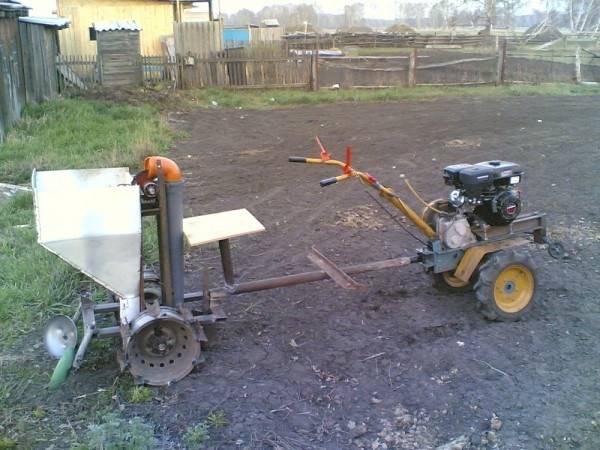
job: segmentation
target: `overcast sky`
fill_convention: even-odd
[[[311,4],[317,9],[323,12],[339,14],[343,13],[344,6],[355,2],[351,0],[323,0],[319,1],[309,0],[290,0],[286,1],[268,0],[255,0],[249,3],[245,0],[212,0],[218,11],[219,2],[222,11],[229,14],[237,11],[243,8],[251,9],[255,12],[266,6],[277,4],[297,4],[306,3]],[[397,6],[402,2],[393,0],[381,0],[377,1],[371,0],[357,0],[365,5],[365,16],[372,18],[387,18],[391,19],[395,18],[395,13]]]
[[[408,0],[321,0],[253,0],[251,3],[246,0],[213,0],[213,5],[216,12],[220,11],[230,14],[236,12],[241,9],[246,8],[256,12],[265,6],[269,6],[275,4],[297,4],[306,3],[311,4],[318,10],[322,12],[339,14],[343,13],[344,6],[356,2],[362,2],[365,6],[365,17],[372,18],[394,19],[398,10],[400,4]],[[56,0],[20,0],[24,3],[35,8],[35,15],[49,15],[56,7]],[[525,0],[525,6],[521,12],[525,13],[537,8],[541,8],[542,0]],[[415,1],[423,1],[432,4],[438,0],[412,0]]]
[[[322,12],[339,14],[343,13],[344,6],[352,3],[359,2],[365,4],[365,16],[369,18],[394,19],[398,10],[400,5],[405,2],[418,1],[433,4],[439,0],[381,0],[377,1],[373,0],[322,0],[318,1],[314,0],[254,0],[250,3],[245,0],[213,0],[214,7],[218,11],[220,6],[222,12],[230,14],[244,8],[249,9],[255,12],[266,6],[277,4],[297,4],[306,3],[311,4],[318,10]],[[523,6],[519,12],[525,14],[537,9],[542,9],[543,0],[525,0]]]

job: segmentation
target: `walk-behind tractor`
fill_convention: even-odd
[[[50,386],[58,386],[72,369],[80,368],[89,343],[94,338],[121,337],[118,358],[123,370],[128,369],[138,383],[165,385],[184,378],[201,360],[201,344],[207,340],[202,326],[226,319],[222,301],[233,295],[329,279],[346,289],[365,288],[350,276],[363,272],[398,268],[417,262],[449,289],[474,289],[481,311],[489,320],[518,320],[533,307],[536,288],[536,274],[529,251],[532,243],[548,244],[551,255],[560,257],[561,245],[547,242],[544,214],[522,212],[522,198],[518,188],[524,172],[517,164],[501,161],[452,165],[443,170],[444,181],[453,188],[446,199],[425,203],[407,179],[406,187],[424,207],[422,215],[418,214],[395,192],[367,173],[355,170],[351,164],[352,150],[346,149],[346,162],[334,160],[318,139],[320,158],[289,157],[290,162],[335,166],[343,170],[341,175],[320,181],[322,187],[353,178],[373,188],[410,221],[424,237],[417,236],[400,221],[401,225],[424,245],[415,255],[340,268],[313,247],[308,257],[319,269],[315,271],[248,282],[235,282],[229,239],[263,231],[264,227],[245,209],[183,219],[183,178],[177,165],[167,158],[153,157],[145,159],[143,171],[132,177],[127,168],[34,172],[33,177],[39,243],[108,289],[107,303],[95,303],[84,295],[73,317],[60,316],[49,322],[44,340],[50,353],[59,360]],[[218,242],[225,286],[211,289],[206,268],[201,275],[202,292],[184,293],[184,246],[193,247]],[[160,274],[145,270],[142,253],[142,216],[156,216]],[[80,320],[83,336],[79,341],[77,324]]]

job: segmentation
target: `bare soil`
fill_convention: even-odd
[[[237,279],[245,281],[315,269],[305,256],[313,244],[340,265],[413,255],[419,244],[399,228],[365,193],[365,187],[354,181],[321,189],[318,180],[337,174],[329,168],[287,163],[288,155],[309,156],[317,154],[314,138],[317,133],[339,158],[347,144],[354,146],[355,165],[405,193],[400,175],[404,173],[427,200],[447,195],[440,171],[448,164],[501,158],[521,163],[527,171],[523,185],[528,210],[546,211],[553,236],[562,239],[571,256],[565,261],[552,260],[543,249],[532,249],[538,268],[537,305],[527,319],[517,323],[491,323],[479,314],[474,294],[439,292],[418,265],[355,277],[370,286],[368,292],[345,292],[329,281],[233,297],[227,302],[229,320],[208,330],[211,338],[203,364],[184,380],[160,391],[153,403],[128,407],[128,411],[154,421],[165,443],[175,444],[187,426],[203,421],[211,411],[225,411],[231,425],[211,432],[210,448],[295,449],[389,448],[428,449],[454,441],[457,448],[540,449],[573,448],[594,449],[600,447],[599,347],[596,340],[600,322],[600,228],[598,166],[600,155],[599,98],[590,97],[445,99],[433,101],[374,104],[345,104],[266,111],[226,110],[197,110],[179,114],[173,125],[187,134],[171,153],[185,171],[188,216],[246,207],[267,227],[266,233],[233,241]],[[213,284],[222,283],[218,249],[209,247],[192,253],[186,260],[188,290],[199,290],[202,266],[210,266]],[[74,376],[76,385],[109,382],[118,370],[111,364],[93,375],[85,368]]]

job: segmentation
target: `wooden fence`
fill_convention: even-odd
[[[229,49],[208,57],[192,54],[174,57],[154,56],[141,56],[141,63],[144,82],[151,83],[169,82],[182,89],[200,88],[212,86],[241,89],[245,88],[296,87],[309,87],[315,85],[314,58],[310,55],[299,55],[283,53],[280,47],[259,47],[248,49]],[[59,85],[62,92],[73,88],[86,89],[99,84],[98,66],[96,56],[59,56],[56,63],[59,76]]]
[[[413,49],[410,54],[387,57],[374,56],[360,57],[319,57],[319,79],[322,87],[338,85],[344,88],[355,88],[427,85],[466,85],[516,83],[600,83],[600,57],[593,52],[582,49],[574,54],[562,52],[533,52],[501,44],[496,52],[492,50],[469,52],[464,50],[438,49]]]
[[[259,55],[255,53],[248,55],[245,51],[233,52],[228,51],[212,58],[202,58],[191,55],[177,58],[176,63],[179,77],[178,87],[185,89],[212,86],[239,88],[297,87],[308,87],[311,83],[311,56],[284,55],[264,53]]]
[[[415,47],[419,48],[436,47],[451,47],[480,46],[492,40],[488,36],[480,35],[426,35],[414,33],[336,33],[322,35],[310,34],[306,35],[302,34],[287,35],[282,37],[290,49],[340,48],[347,47],[381,48],[386,47]]]
[[[98,83],[99,77],[97,59],[97,55],[58,55],[56,64],[58,75],[59,87],[61,92],[74,88],[83,90],[91,87]]]
[[[223,21],[214,21],[210,22],[174,22],[174,33],[175,55],[186,55],[191,54],[196,55],[202,58],[207,58],[224,49],[223,34]]]

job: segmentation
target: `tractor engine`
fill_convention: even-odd
[[[451,206],[464,214],[471,219],[478,218],[490,225],[507,225],[517,218],[521,211],[521,201],[520,192],[515,188],[521,181],[523,171],[519,165],[511,162],[494,160],[475,164],[459,164],[446,167],[443,173],[445,183],[456,188],[449,195],[448,201]]]

